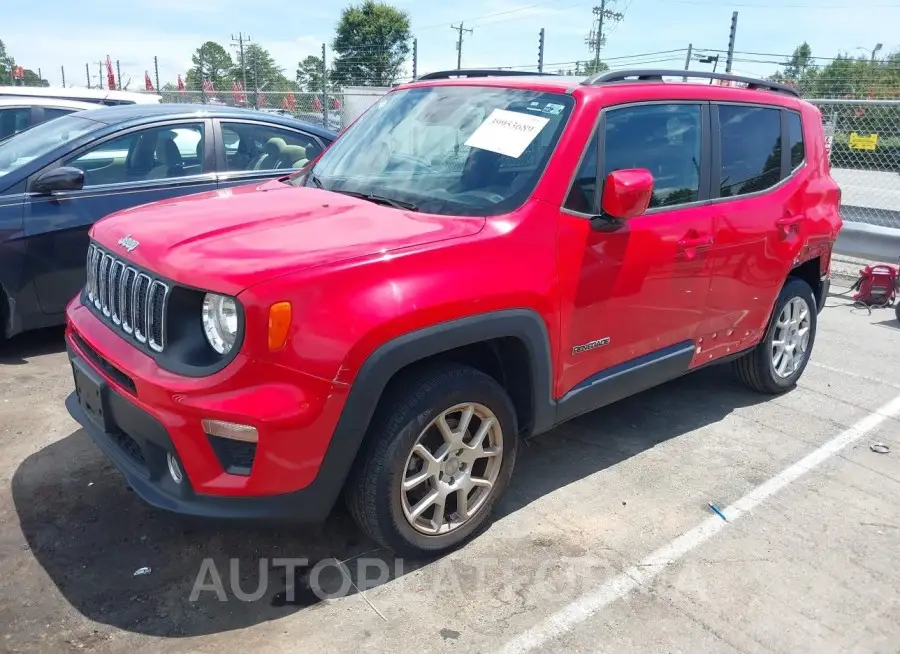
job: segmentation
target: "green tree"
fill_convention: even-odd
[[[208,80],[213,83],[217,91],[230,90],[231,73],[234,67],[234,63],[228,51],[218,43],[208,41],[198,48],[192,56],[193,67],[188,71],[185,82],[186,89],[196,91],[201,90],[203,81]]]
[[[268,50],[257,44],[252,44],[244,48],[244,64],[246,71],[242,70],[240,61],[233,67],[231,73],[231,81],[243,83],[244,72],[246,72],[246,90],[250,91],[258,89],[266,91],[289,90],[282,88],[286,79],[283,73],[283,69],[278,66]]]
[[[609,70],[609,65],[602,61],[595,63],[593,60],[591,61],[584,62],[583,67],[581,72],[585,75],[592,75],[598,73],[605,72]]]
[[[7,52],[5,45],[1,39],[0,41],[0,85],[9,84],[11,79],[11,70],[15,63],[12,57]]]
[[[37,73],[29,69],[24,69],[23,86],[42,87],[50,87],[48,80],[40,78]]]
[[[335,55],[331,77],[332,81],[342,86],[390,86],[401,76],[404,64],[409,53],[411,36],[408,13],[381,2],[366,0],[361,5],[349,7],[343,10],[332,45]]]
[[[322,90],[323,80],[323,63],[321,58],[316,56],[310,55],[298,63],[296,74],[296,80],[302,89],[309,92],[317,92]]]

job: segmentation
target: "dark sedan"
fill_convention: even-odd
[[[204,106],[202,110],[182,105],[127,105],[74,113],[32,128],[0,143],[0,339],[29,329],[60,324],[64,318],[64,307],[83,285],[88,231],[93,223],[112,212],[155,201],[283,176],[313,160],[337,137],[333,132],[285,117],[237,108]]]

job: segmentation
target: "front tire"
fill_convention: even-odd
[[[818,313],[814,295],[808,283],[798,278],[789,278],[779,294],[764,338],[754,349],[733,363],[738,377],[744,384],[755,391],[770,394],[781,394],[794,387],[808,364],[815,340]]]
[[[514,467],[518,444],[517,421],[513,405],[505,390],[491,377],[467,366],[449,366],[419,373],[401,382],[382,400],[347,488],[347,505],[362,530],[375,541],[402,556],[434,555],[453,549],[467,540],[489,517],[493,507],[508,485]]]

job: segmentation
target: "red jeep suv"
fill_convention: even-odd
[[[832,248],[841,225],[838,185],[831,179],[819,111],[785,85],[718,74],[690,73],[730,84],[682,83],[683,71],[622,71],[581,80],[495,71],[454,71],[426,76],[387,93],[312,164],[290,178],[151,204],[117,213],[93,227],[86,288],[68,307],[67,339],[76,387],[66,406],[142,498],[156,507],[198,516],[323,521],[342,494],[364,532],[401,555],[443,551],[459,544],[484,524],[512,476],[519,443],[571,418],[710,364],[732,361],[740,379],[757,391],[776,394],[793,388],[809,360],[828,283]]]

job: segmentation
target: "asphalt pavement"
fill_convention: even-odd
[[[891,308],[865,312],[835,294],[825,307],[811,364],[797,389],[774,399],[744,390],[724,367],[708,369],[579,418],[530,442],[522,451],[513,482],[494,520],[476,539],[454,553],[429,561],[399,561],[363,538],[343,511],[319,527],[264,527],[185,520],[145,507],[62,408],[72,385],[59,330],[21,337],[0,352],[0,651],[257,652],[697,652],[900,652],[900,475],[900,327]]]

